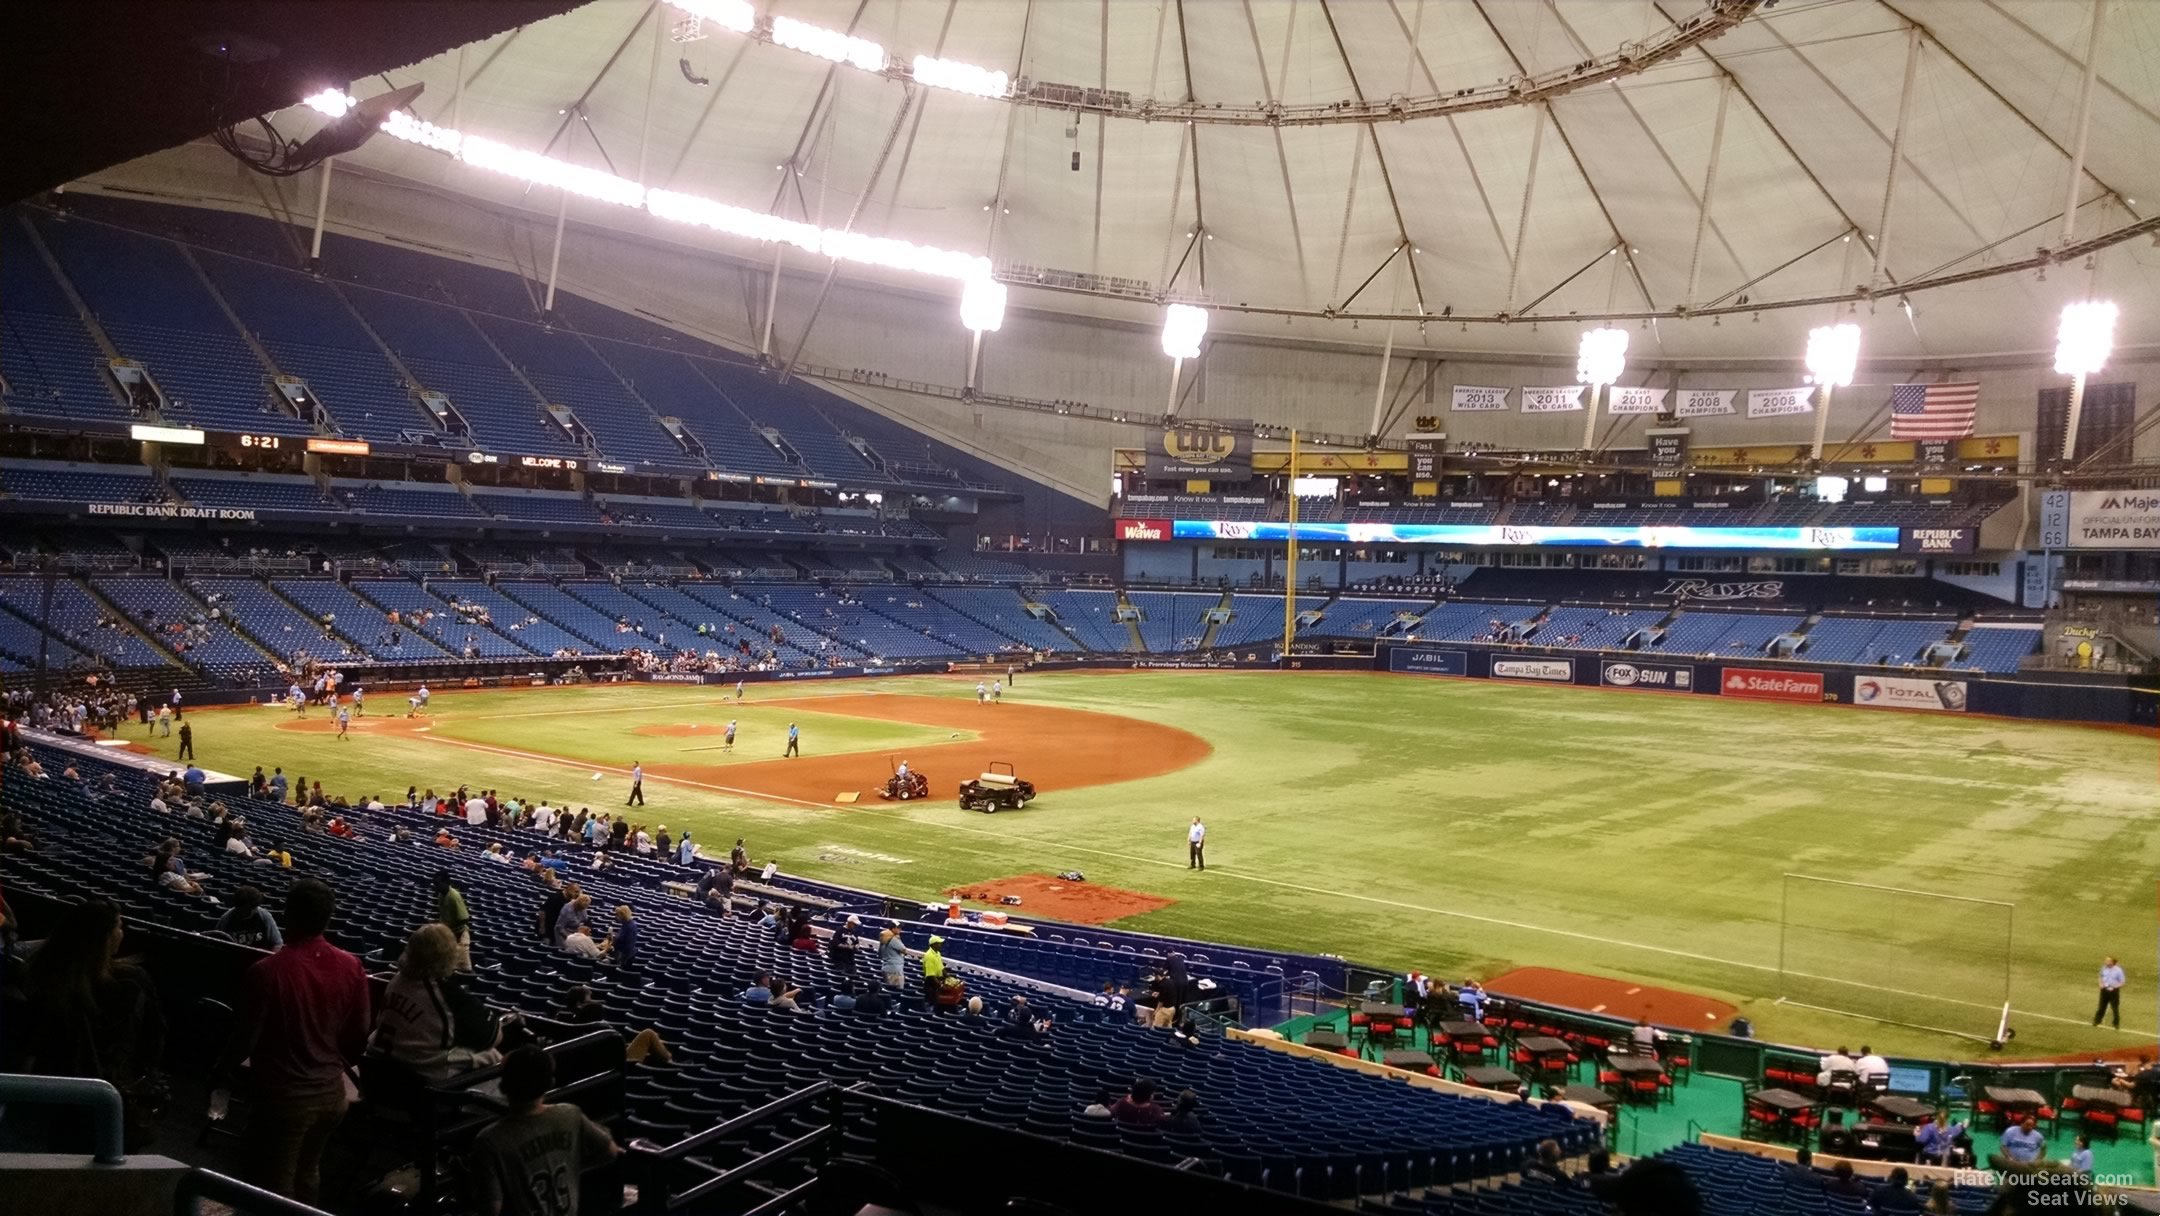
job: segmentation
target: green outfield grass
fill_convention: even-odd
[[[2011,978],[2021,1055],[2152,1045],[2155,874],[2160,872],[2160,809],[2151,736],[2036,723],[1748,703],[1715,698],[1360,675],[1123,673],[1024,676],[1008,699],[1122,714],[1191,729],[1215,745],[1204,763],[1160,778],[1044,795],[1029,811],[989,817],[959,812],[945,795],[958,774],[932,773],[941,795],[930,803],[813,810],[648,780],[646,821],[687,828],[716,852],[739,835],[785,870],[913,896],[1016,872],[1082,869],[1093,882],[1157,893],[1178,902],[1126,925],[1168,933],[1317,951],[1450,977],[1534,964],[1661,983],[1732,1000],[1767,1038],[1939,1055],[1971,1053],[1971,1042],[1776,1003],[1781,876],[1789,871],[2015,903]],[[667,754],[705,741],[635,734],[635,728],[737,717],[712,688],[619,687],[438,695],[433,734],[576,760],[560,765],[449,746],[426,735],[335,739],[276,730],[276,710],[192,714],[202,763],[238,773],[273,763],[349,795],[469,785],[611,809],[626,791],[617,773],[592,782],[587,765],[725,763],[719,753]],[[1896,986],[1981,998],[2002,988],[2003,955],[1992,914],[1910,916],[1912,945],[1876,909],[1813,912],[1847,943],[1856,965]],[[741,749],[750,760],[779,754],[783,710],[758,703],[785,695],[818,752],[861,751],[867,788],[889,749],[946,737],[944,733],[808,711],[800,698],[883,689],[971,698],[973,681],[921,678],[750,691]],[[2089,1028],[2097,961],[2112,952],[2131,968],[2123,1034]],[[1915,998],[1906,1021],[1991,1030],[1993,1018],[1970,1008]],[[1183,826],[1196,813],[1210,823],[1209,872],[1186,871]]]

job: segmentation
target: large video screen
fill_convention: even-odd
[[[1296,526],[1299,541],[1365,544],[1667,548],[1686,549],[1897,550],[1900,530],[1893,526],[1832,527],[1534,526],[1300,521]],[[1171,538],[1287,542],[1291,525],[1284,521],[1232,521],[1174,520]]]

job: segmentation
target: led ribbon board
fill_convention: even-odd
[[[1357,544],[1600,547],[1701,549],[1865,550],[1895,551],[1899,544],[1899,528],[1888,526],[1838,527],[1538,526],[1320,522],[1300,521],[1296,526],[1297,540]],[[1232,521],[1174,520],[1171,532],[1174,539],[1289,541],[1291,525],[1284,521]]]

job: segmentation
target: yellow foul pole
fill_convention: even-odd
[[[1296,490],[1298,443],[1297,432],[1292,428],[1289,438],[1290,445],[1286,480],[1289,488],[1288,499],[1288,527],[1286,542],[1283,653],[1286,658],[1291,652],[1295,634],[1295,611],[1298,549],[1297,530],[1299,502]]]

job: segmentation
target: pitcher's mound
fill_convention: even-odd
[[[961,885],[947,890],[947,897],[1017,915],[1097,925],[1166,908],[1176,901],[1143,893],[1082,882],[1074,882],[1040,874],[1025,874]],[[1023,901],[1017,906],[1001,904],[1002,897],[1015,895]]]
[[[1484,981],[1485,988],[1494,993],[1576,1008],[1626,1020],[1647,1019],[1660,1025],[1706,1029],[1723,1028],[1738,1011],[1734,1005],[1693,994],[1643,985],[1630,981],[1538,967],[1518,968]]]

